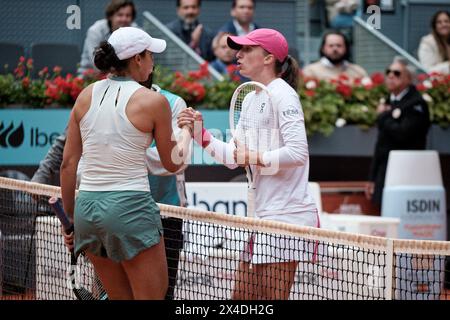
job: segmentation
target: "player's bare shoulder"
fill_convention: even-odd
[[[92,95],[94,84],[95,83],[92,83],[81,91],[77,98],[73,108],[73,111],[75,115],[75,117],[78,121],[86,114],[90,107],[92,99]]]
[[[140,110],[147,113],[148,112],[153,114],[157,113],[163,109],[169,108],[167,99],[159,93],[145,87],[142,87],[136,91],[136,92],[132,97],[131,103],[136,104]]]
[[[89,85],[81,91],[77,98],[77,103],[86,104],[87,102],[89,106],[92,98],[92,94],[94,85],[94,83],[93,83]]]

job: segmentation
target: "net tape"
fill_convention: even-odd
[[[184,239],[176,275],[174,299],[230,299],[236,288],[237,270],[241,262],[246,260],[257,264],[263,262],[283,262],[286,257],[300,261],[289,299],[438,299],[442,294],[445,269],[444,260],[450,253],[450,242],[388,239],[379,237],[325,230],[257,219],[240,217],[219,213],[195,210],[159,204],[162,216],[182,219]],[[34,214],[45,204],[44,200],[51,196],[60,197],[60,188],[0,177],[0,232],[10,224],[17,228],[16,232],[3,231],[0,235],[0,270],[4,292],[16,293],[7,287],[8,278],[21,278],[22,286],[30,290],[33,299],[74,299],[68,287],[65,272],[70,261],[60,233],[59,221],[53,216]],[[93,282],[93,268],[87,260],[80,266],[86,270],[78,272],[87,286]],[[252,235],[258,245],[251,257],[247,259],[249,239]],[[270,282],[277,278],[272,274],[256,280]],[[43,199],[38,206],[31,198],[31,193]],[[16,216],[12,218],[3,214],[5,210],[14,211]],[[26,242],[17,255],[18,242]]]

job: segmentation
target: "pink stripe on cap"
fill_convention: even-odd
[[[285,60],[288,54],[288,44],[284,36],[276,30],[272,29],[261,28],[263,29],[257,29],[244,36],[229,36],[227,39],[228,46],[233,49],[238,50],[244,45],[255,46],[260,46],[267,51],[272,54],[281,62]]]

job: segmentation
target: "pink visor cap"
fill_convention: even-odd
[[[229,36],[227,39],[227,43],[229,47],[233,49],[238,50],[244,45],[253,46],[260,46],[267,51],[275,56],[278,61],[283,62],[286,58],[288,54],[288,44],[284,36],[279,32],[275,30],[262,28],[263,29],[257,29],[244,36]]]

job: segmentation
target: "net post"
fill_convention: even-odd
[[[386,241],[386,269],[385,290],[385,300],[392,300],[393,298],[392,294],[393,292],[393,280],[394,260],[393,262],[394,254],[394,243],[393,239],[388,238]]]

